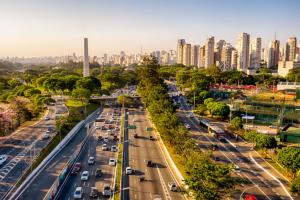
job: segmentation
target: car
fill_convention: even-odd
[[[214,151],[218,149],[218,146],[216,145],[212,145],[212,150]]]
[[[186,123],[184,124],[185,128],[189,130],[191,128],[189,124]]]
[[[216,161],[220,161],[220,158],[219,157],[215,157],[214,160]]]
[[[138,122],[140,120],[137,119],[133,119],[133,122]]]
[[[82,187],[76,187],[73,197],[75,198],[73,199],[81,199],[83,196],[83,191]]]
[[[153,167],[154,165],[154,164],[151,160],[147,160],[146,163],[147,163],[147,167]]]
[[[130,167],[126,167],[125,172],[126,175],[129,175],[133,173],[133,169]]]
[[[152,136],[149,136],[149,140],[155,141],[154,140],[156,139]]]
[[[92,198],[97,198],[99,196],[99,192],[97,188],[95,187],[91,187],[90,195],[88,195]]]
[[[187,116],[187,117],[192,118],[195,116],[191,113],[190,112]]]
[[[103,139],[103,137],[102,136],[98,136],[98,141],[102,141]]]
[[[223,137],[219,137],[219,141],[223,143],[228,143],[226,139]]]
[[[89,171],[83,171],[81,175],[81,180],[83,181],[87,181],[89,177]]]
[[[7,159],[7,155],[0,155],[0,166],[4,164],[4,163]]]
[[[95,172],[95,176],[97,177],[101,177],[103,174],[102,170],[98,168],[97,168]]]
[[[109,161],[109,165],[111,166],[115,166],[116,164],[116,159],[114,158],[110,158]]]
[[[109,184],[104,184],[103,189],[102,195],[105,196],[111,196],[111,189]]]
[[[170,191],[178,191],[178,189],[175,183],[173,182],[169,182],[168,185]]]
[[[102,146],[102,150],[105,151],[109,150],[108,149],[108,145],[104,143]]]
[[[179,110],[183,110],[183,108],[181,107],[179,107]]]
[[[51,117],[47,116],[43,119],[46,121],[50,120],[50,118]]]
[[[93,156],[89,157],[88,162],[89,165],[91,165],[95,163],[95,157],[91,157]]]
[[[81,163],[77,162],[78,163],[75,163],[73,168],[71,172],[72,175],[76,175],[81,169]]]
[[[135,132],[134,137],[134,138],[138,138],[138,136]]]
[[[108,137],[105,137],[103,141],[106,143],[109,143],[109,141]]]
[[[154,195],[153,198],[153,200],[162,200],[162,197],[159,195]]]
[[[240,173],[241,171],[239,166],[238,165],[234,165],[234,170],[236,173]]]
[[[43,141],[44,140],[51,138],[50,137],[50,135],[46,133],[42,136]]]
[[[117,146],[113,145],[112,147],[111,145],[111,151],[113,152],[117,152]]]

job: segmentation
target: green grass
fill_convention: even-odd
[[[82,101],[72,99],[68,99],[65,104],[66,104],[67,107],[82,107],[86,105],[85,103],[82,103]]]
[[[116,176],[115,189],[114,200],[119,200],[120,198],[120,191],[119,191],[121,183],[122,170],[122,166],[123,148],[123,142],[122,144],[123,139],[121,139],[121,141],[118,146],[118,150],[117,165],[117,171]],[[124,128],[124,116],[122,116],[121,125],[121,138],[123,138]]]

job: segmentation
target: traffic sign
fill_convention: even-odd
[[[128,129],[136,129],[136,126],[134,125],[128,125]]]
[[[153,131],[153,128],[151,127],[146,127],[146,131]]]

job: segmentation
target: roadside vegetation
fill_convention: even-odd
[[[196,146],[194,141],[188,135],[188,131],[179,122],[172,102],[167,93],[167,87],[163,82],[158,72],[159,66],[154,57],[145,57],[142,66],[137,69],[139,78],[138,92],[142,98],[144,104],[148,110],[152,120],[166,145],[181,159],[184,164],[185,175],[186,173],[185,181],[191,191],[196,199],[219,199],[229,194],[234,188],[234,186],[239,180],[230,176],[231,166],[218,164],[212,161],[209,154],[202,153]]]

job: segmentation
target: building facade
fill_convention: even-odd
[[[250,39],[250,35],[246,33],[240,33],[238,37],[237,50],[238,54],[237,63],[237,70],[246,72],[248,67],[249,67],[249,55]]]
[[[185,44],[186,44],[185,39],[179,39],[177,42],[177,63],[179,64],[183,64],[183,48]]]
[[[191,66],[191,44],[185,44],[183,48],[183,62],[182,64],[186,66]]]
[[[214,63],[214,37],[211,37],[207,39],[205,45],[205,68],[207,68],[211,67]]]
[[[89,61],[88,46],[88,38],[84,38],[84,53],[83,68],[83,77],[88,77],[90,75],[89,72]]]

